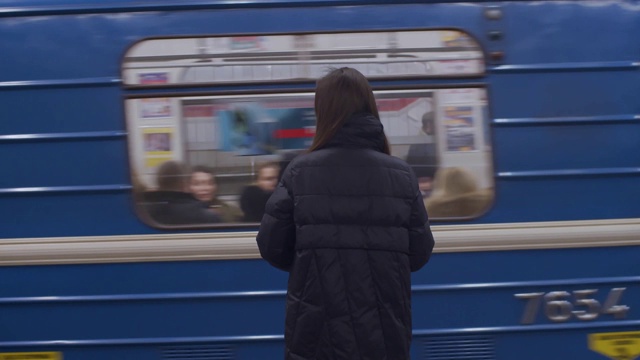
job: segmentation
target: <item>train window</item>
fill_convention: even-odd
[[[482,74],[482,51],[470,37],[458,31],[405,31],[337,34],[275,35],[251,37],[224,37],[145,40],[133,46],[125,57],[124,72],[125,83],[138,86],[173,86],[177,91],[159,96],[130,97],[125,103],[134,186],[139,213],[148,223],[161,227],[226,226],[260,222],[266,202],[287,163],[310,145],[315,132],[312,79],[320,77],[329,67],[350,66],[357,68],[371,78],[401,79],[405,77],[455,76],[462,77]],[[432,219],[460,219],[480,215],[489,205],[493,196],[486,97],[485,88],[470,87],[451,89],[375,90],[379,112],[394,155],[407,161],[418,176],[426,207]],[[247,90],[240,94],[180,95],[180,85],[198,83],[252,83],[304,79],[309,86],[295,91],[261,93]]]
[[[250,83],[297,81],[306,81],[319,78],[330,67],[350,66],[357,69],[371,79],[386,78],[469,76],[482,74],[484,69],[483,54],[478,44],[463,32],[451,30],[425,30],[419,31],[371,32],[314,34],[209,37],[145,40],[134,45],[125,55],[123,67],[124,84],[139,86],[152,86],[207,83],[216,84],[245,82]]]
[[[276,185],[282,170],[289,161],[310,145],[314,132],[313,92],[270,95],[211,96],[132,99],[126,101],[127,108],[133,169],[136,176],[138,207],[146,218],[159,225],[225,225],[260,221],[266,200]],[[375,91],[380,115],[391,144],[392,154],[406,160],[418,175],[427,208],[432,218],[461,218],[479,215],[490,203],[492,196],[492,180],[486,118],[485,90],[478,88],[456,89]]]

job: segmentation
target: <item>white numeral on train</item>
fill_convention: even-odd
[[[515,298],[527,300],[523,315],[521,319],[521,324],[533,324],[542,305],[546,316],[550,320],[554,322],[562,322],[567,321],[573,317],[585,321],[595,320],[602,314],[611,315],[616,319],[622,319],[626,317],[630,306],[618,304],[626,288],[613,288],[609,293],[607,298],[603,304],[592,297],[599,291],[597,289],[577,290],[572,294],[566,291],[555,291],[546,293],[540,292],[515,294]]]

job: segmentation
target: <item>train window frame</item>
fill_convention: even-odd
[[[253,37],[291,36],[335,35],[340,36],[356,34],[411,33],[426,32],[447,32],[458,33],[477,47],[473,50],[479,52],[479,58],[470,60],[479,60],[478,66],[479,70],[473,73],[455,73],[439,75],[429,74],[415,74],[403,76],[394,75],[373,77],[365,75],[373,81],[414,80],[437,79],[477,79],[486,77],[488,61],[487,53],[478,38],[471,33],[464,29],[455,27],[446,27],[430,28],[395,29],[377,29],[336,31],[308,31],[284,33],[280,32],[252,33],[233,33],[222,35],[203,34],[190,36],[185,35],[171,36],[146,37],[133,42],[125,49],[120,62],[120,70],[123,88],[128,90],[163,88],[183,88],[187,87],[194,88],[216,86],[276,85],[303,84],[317,81],[315,77],[265,81],[245,80],[222,82],[197,82],[183,83],[167,81],[151,81],[147,84],[142,84],[129,82],[125,64],[131,61],[127,55],[138,46],[144,42],[164,40],[205,39],[223,39]]]
[[[253,100],[264,100],[268,101],[285,100],[300,101],[304,98],[312,101],[314,94],[313,89],[290,89],[265,92],[245,91],[240,93],[234,92],[174,94],[161,94],[162,97],[169,98],[179,101],[208,101],[212,103],[225,103],[234,104],[233,100],[239,100],[245,102]],[[418,96],[427,94],[431,95],[437,91],[460,90],[476,90],[483,91],[488,99],[486,86],[471,85],[459,87],[431,87],[417,86],[413,87],[401,86],[373,86],[377,101],[384,97],[397,100],[405,99],[411,96]],[[234,229],[252,227],[256,227],[260,222],[227,222],[204,224],[174,225],[164,224],[154,220],[149,215],[147,211],[141,209],[139,201],[139,193],[134,190],[134,206],[136,213],[143,222],[155,228],[162,229],[212,229],[229,228]],[[492,196],[480,212],[474,212],[472,216],[449,217],[430,216],[430,220],[438,222],[466,221],[480,217],[491,208],[495,199],[495,178],[492,173],[494,169],[492,147],[488,149],[477,149],[470,151],[479,154],[486,153],[483,164],[486,168],[487,175],[485,181],[489,182]],[[133,124],[127,119],[129,156],[131,177],[134,184],[139,181],[139,167],[133,164],[141,160],[135,158],[131,137],[136,135],[136,131],[132,128]],[[128,105],[133,101],[155,97],[151,93],[144,96],[129,96],[124,99]],[[183,136],[176,137],[182,142],[182,158],[187,159],[187,139]],[[186,121],[182,118],[179,123],[181,134],[188,133]],[[488,133],[484,133],[483,141],[490,146],[491,140],[490,128]],[[488,113],[488,100],[476,106]],[[481,128],[490,126],[486,118],[481,121]],[[392,143],[392,148],[397,145],[393,141],[393,136],[386,132]],[[446,143],[439,141],[436,146],[443,147]],[[442,129],[442,121],[438,121],[438,126]],[[273,158],[266,161],[279,161]],[[439,119],[443,116],[439,114]],[[411,145],[407,143],[403,145]]]
[[[191,36],[170,36],[148,37],[135,41],[126,48],[121,61],[122,87],[127,91],[123,97],[125,125],[128,130],[127,143],[131,181],[134,188],[139,176],[131,139],[131,124],[127,102],[134,100],[160,98],[177,99],[189,97],[205,97],[216,99],[253,96],[259,98],[278,96],[297,96],[304,94],[313,97],[315,78],[310,78],[264,81],[233,81],[221,83],[210,82],[194,83],[171,83],[162,78],[158,79],[151,78],[148,84],[133,84],[126,81],[125,70],[127,55],[136,46],[146,41],[166,40],[221,38],[263,36],[318,35],[332,34],[341,35],[350,34],[404,33],[448,31],[458,33],[467,40],[473,43],[473,50],[478,52],[479,71],[472,73],[456,73],[441,75],[432,74],[400,76],[395,75],[374,77],[370,80],[375,93],[386,91],[396,92],[435,91],[447,89],[481,89],[485,92],[483,109],[486,116],[480,125],[488,128],[485,139],[490,148],[487,154],[485,164],[489,172],[488,178],[491,185],[491,200],[482,211],[469,216],[455,217],[436,217],[430,216],[430,220],[437,222],[469,221],[482,216],[494,206],[496,181],[494,172],[495,166],[493,155],[491,120],[491,110],[489,104],[489,91],[487,83],[472,80],[486,77],[487,56],[482,44],[474,35],[463,29],[451,27],[447,28],[430,28],[340,31],[240,34],[210,35],[206,34]],[[254,229],[260,222],[245,222],[175,225],[163,224],[151,219],[147,211],[141,209],[137,192],[133,189],[134,211],[140,220],[152,227],[163,230],[214,229]],[[468,83],[447,83],[447,79],[469,79]],[[389,85],[390,81],[406,81],[412,80],[408,85]],[[185,121],[182,117],[178,122],[180,127],[186,127]],[[186,141],[183,136],[180,140],[185,153]],[[421,80],[427,80],[427,83],[415,84]],[[181,157],[186,160],[186,153]]]

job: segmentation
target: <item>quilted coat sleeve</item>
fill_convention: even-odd
[[[266,205],[265,211],[257,237],[257,241],[261,256],[273,266],[284,271],[290,271],[295,252],[295,227],[293,215],[293,199],[287,187],[290,176],[290,172],[287,171]]]
[[[410,255],[410,267],[411,271],[416,271],[422,268],[428,261],[431,255],[435,243],[429,224],[428,218],[421,193],[418,191],[412,204],[412,208],[409,225]]]

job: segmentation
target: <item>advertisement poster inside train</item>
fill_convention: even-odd
[[[260,36],[237,36],[233,37],[230,37],[228,46],[229,50],[236,51],[254,51],[265,50],[264,42],[264,38]]]
[[[173,129],[170,127],[159,127],[155,128],[143,128],[143,142],[145,165],[148,168],[153,168],[160,164],[173,158],[173,147],[172,143],[173,137]]]
[[[303,149],[309,146],[315,132],[315,117],[312,103],[308,101],[295,101],[279,102],[247,103],[231,104],[226,108],[215,113],[220,126],[220,138],[221,150],[234,152],[241,156],[253,156],[274,154],[277,150]]]
[[[477,150],[477,146],[475,136],[473,113],[473,108],[470,106],[448,106],[444,108],[444,120],[446,143],[446,150],[452,152],[472,151]]]
[[[140,85],[159,85],[168,83],[168,73],[164,72],[156,72],[152,73],[142,73],[138,74],[139,80]]]
[[[140,113],[140,117],[143,119],[149,119],[168,118],[172,116],[172,108],[171,99],[167,98],[152,98],[148,99],[139,99]]]

